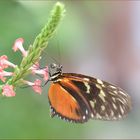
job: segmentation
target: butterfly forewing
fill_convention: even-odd
[[[118,87],[107,82],[87,76],[79,74],[71,73],[67,73],[69,74],[63,74],[63,76],[69,79],[80,91],[80,92],[90,106],[91,111],[90,112],[90,117],[95,119],[110,120],[117,120],[122,118],[125,117],[130,110],[131,108],[131,101],[129,96],[125,91]]]

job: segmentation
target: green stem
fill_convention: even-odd
[[[29,48],[27,57],[25,57],[23,58],[21,63],[20,66],[17,66],[14,71],[14,75],[7,81],[7,84],[13,85],[14,87],[18,86],[24,77],[28,75],[30,72],[29,68],[36,62],[38,61],[40,57],[42,52],[47,46],[49,40],[54,34],[58,26],[64,15],[65,9],[63,4],[59,2],[57,2],[54,7],[53,9],[50,17],[47,24],[45,26],[41,31],[41,33],[36,37],[34,42],[33,45],[30,45]]]

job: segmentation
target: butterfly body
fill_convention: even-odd
[[[125,117],[131,108],[131,101],[129,96],[125,91],[118,87],[101,80],[88,76],[80,74],[72,73],[62,73],[62,66],[54,64],[52,65],[51,65],[49,69],[50,75],[50,81],[52,81],[51,86],[50,84],[49,92],[48,96],[51,108],[51,115],[52,117],[56,115],[57,115],[62,119],[67,120],[71,122],[83,123],[87,121],[91,118],[91,119],[108,120],[117,120],[122,118]]]

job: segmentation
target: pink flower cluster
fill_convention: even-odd
[[[6,77],[8,76],[12,76],[13,74],[13,72],[8,72],[4,70],[9,67],[15,68],[16,66],[16,65],[12,63],[9,60],[8,62],[8,57],[5,55],[4,55],[0,57],[0,79],[2,82],[6,82]],[[44,80],[48,80],[48,69],[47,65],[44,69],[40,69],[39,67],[39,63],[35,64],[29,69],[32,71],[32,74],[38,74],[43,76],[44,78]],[[24,58],[25,57],[28,55],[28,51],[25,50],[23,46],[24,39],[20,38],[16,40],[13,46],[14,53],[15,52],[19,50],[20,50]],[[14,87],[15,86],[6,84],[2,86],[2,95],[7,97],[11,97],[16,95],[15,90],[14,92]],[[32,87],[34,91],[40,94],[42,93],[41,82],[41,80],[37,79],[33,82],[32,82],[24,80],[23,83],[28,85]]]

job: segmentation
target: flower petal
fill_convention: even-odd
[[[4,83],[6,79],[5,76],[12,76],[13,74],[13,72],[9,72],[5,71],[2,69],[0,69],[0,81],[1,79]]]
[[[8,57],[5,55],[4,55],[0,57],[0,68],[3,69],[8,68],[8,66],[15,68],[16,66],[16,65],[12,63],[9,61],[8,62]]]
[[[23,83],[28,85],[31,86],[34,91],[40,94],[41,94],[42,90],[41,85],[41,80],[37,79],[33,82],[35,83],[25,80],[23,80]]]
[[[6,60],[7,62],[8,58],[6,55],[2,55],[0,58],[0,65],[1,69],[4,69],[8,67],[7,63],[6,65],[5,62]]]
[[[8,97],[12,97],[16,95],[16,94],[12,85],[7,85],[9,84],[5,85],[2,87],[2,95]]]
[[[32,74],[37,74],[42,75],[45,81],[47,81],[49,78],[48,67],[47,66],[43,69],[39,69],[37,66],[35,67],[36,66],[32,67],[31,66]]]
[[[42,93],[41,82],[41,80],[37,79],[36,81],[35,79],[34,85],[32,87],[34,91],[40,94]]]
[[[15,42],[13,48],[13,49],[16,53],[17,50],[20,50],[25,58],[26,55],[27,57],[27,51],[24,49],[23,44],[24,41],[23,38],[18,38]]]
[[[15,52],[20,49],[18,48],[21,47],[24,41],[23,38],[20,38],[16,39],[16,40],[14,44],[13,49]]]

